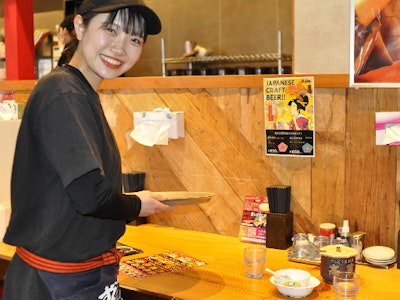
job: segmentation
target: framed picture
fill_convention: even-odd
[[[350,52],[350,85],[356,87],[400,87],[400,39],[399,35],[400,29],[400,0],[351,0],[351,5]]]

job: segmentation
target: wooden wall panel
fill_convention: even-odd
[[[272,157],[265,155],[265,144],[262,89],[236,89],[209,89],[173,90],[135,91],[127,95],[121,90],[112,95],[106,91],[101,94],[102,103],[110,123],[116,134],[124,161],[124,172],[143,171],[147,173],[146,188],[154,191],[175,190],[204,191],[216,192],[216,196],[211,202],[198,206],[178,207],[175,212],[155,215],[148,218],[152,222],[231,235],[238,235],[244,196],[248,194],[265,195],[265,188],[270,185],[279,184],[291,184],[293,191],[293,209],[298,216],[298,230],[309,231],[313,229],[310,221],[311,211],[311,171],[312,159]],[[168,146],[160,146],[148,147],[140,145],[126,137],[132,128],[132,111],[152,110],[156,107],[169,107],[173,110],[183,110],[185,114],[185,139],[171,140]],[[126,117],[129,121],[114,121]],[[117,105],[110,102],[116,101],[122,103]]]
[[[320,89],[316,96],[315,114],[316,134],[315,158],[313,159],[312,174],[312,209],[311,218],[314,228],[314,232],[318,232],[318,224],[325,222],[329,222],[337,224],[342,223],[345,200],[345,142],[346,134],[345,129],[346,93],[346,89]]]
[[[386,111],[398,111],[399,89],[382,89],[376,90],[362,89],[356,90],[350,89],[347,101],[346,128],[346,188],[345,192],[347,196],[344,208],[343,215],[353,220],[355,229],[366,231],[368,242],[372,244],[382,244],[394,246],[396,225],[396,221],[399,217],[397,211],[398,204],[396,195],[397,147],[376,146],[375,137],[375,112]]]
[[[294,232],[309,232],[318,233],[318,224],[322,222],[333,222],[340,226],[344,219],[349,219],[352,230],[368,231],[367,244],[395,245],[394,233],[398,225],[398,205],[396,201],[397,148],[375,146],[375,111],[397,110],[397,90],[357,90],[341,88],[322,88],[316,90],[315,106],[316,118],[316,158],[265,156],[265,146],[262,89],[254,88],[181,88],[175,89],[118,90],[111,91],[105,90],[101,93],[102,103],[121,147],[124,172],[143,171],[147,174],[146,188],[155,191],[180,190],[213,192],[217,195],[209,203],[176,208],[175,212],[157,214],[148,218],[150,222],[229,235],[238,236],[243,200],[246,194],[265,195],[265,187],[276,184],[286,184],[292,186],[292,210],[295,216],[294,223]],[[135,142],[128,136],[132,128],[132,111],[148,111],[157,107],[169,107],[174,111],[181,110],[185,112],[185,138],[170,141],[168,146],[145,147]]]

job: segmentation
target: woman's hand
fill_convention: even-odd
[[[162,201],[167,200],[167,198],[161,194],[151,192],[151,191],[144,190],[144,191],[137,192],[133,193],[138,196],[141,200],[141,208],[140,212],[139,217],[145,217],[150,215],[156,213],[164,211],[173,211],[174,209],[173,207],[163,204]]]

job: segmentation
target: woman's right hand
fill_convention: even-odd
[[[162,201],[169,199],[161,194],[160,194],[145,190],[143,191],[135,192],[134,194],[140,198],[141,202],[141,208],[140,212],[139,217],[145,217],[155,213],[166,211],[172,211],[175,209],[172,207],[162,203]]]

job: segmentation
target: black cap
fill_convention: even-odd
[[[146,24],[147,33],[152,35],[157,34],[161,31],[161,22],[159,18],[155,12],[144,4],[142,0],[84,0],[78,9],[77,13],[81,15],[86,14],[90,12],[103,13],[109,12],[123,8],[131,7],[135,7],[140,15],[142,15],[145,20]]]

